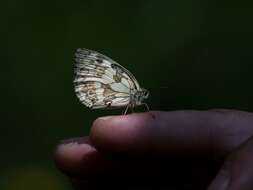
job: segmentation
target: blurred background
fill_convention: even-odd
[[[253,5],[252,1],[221,1],[179,0],[175,1],[159,0],[138,0],[132,1],[104,0],[74,0],[70,1],[62,0],[7,0],[2,12],[4,21],[2,22],[3,44],[7,41],[7,47],[1,48],[1,125],[0,190],[66,190],[71,188],[67,180],[54,166],[53,155],[55,147],[61,139],[87,135],[93,120],[100,116],[114,114],[120,114],[123,110],[89,110],[78,101],[73,90],[73,56],[76,49],[82,47],[96,50],[112,58],[130,70],[136,77],[142,86],[150,90],[150,97],[147,101],[152,110],[230,108],[248,111],[253,111],[253,91],[252,87],[253,77],[253,39],[252,35]]]

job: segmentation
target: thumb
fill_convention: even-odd
[[[218,174],[212,182],[208,188],[208,190],[252,190],[253,188],[253,137],[251,137],[236,150],[230,154],[224,163]]]

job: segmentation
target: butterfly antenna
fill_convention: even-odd
[[[168,89],[170,87],[168,86],[161,86],[159,87],[151,87],[147,89],[150,91],[159,90],[164,89]]]

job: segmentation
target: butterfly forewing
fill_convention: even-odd
[[[76,56],[75,73],[75,80],[74,78],[75,90],[77,96],[82,103],[87,106],[94,109],[100,108],[115,107],[120,107],[128,105],[130,102],[130,95],[132,90],[140,88],[138,83],[132,74],[126,69],[108,57],[94,51],[85,49],[78,49],[75,55]]]

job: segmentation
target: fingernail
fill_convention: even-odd
[[[221,170],[215,178],[210,185],[207,190],[227,190],[228,188],[229,182],[230,184],[230,176],[228,171],[226,170]]]
[[[61,144],[57,147],[56,151],[58,155],[64,155],[64,157],[68,157],[70,154],[70,156],[75,155],[79,155],[81,153],[94,151],[95,149],[95,148],[88,144],[81,144],[77,142],[71,142],[69,143]]]
[[[88,137],[77,137],[73,138],[67,139],[62,140],[61,139],[59,144],[68,144],[73,143],[80,144],[89,143],[89,141]]]
[[[102,120],[108,120],[114,117],[112,116],[103,116],[105,117],[100,117],[97,119]]]

